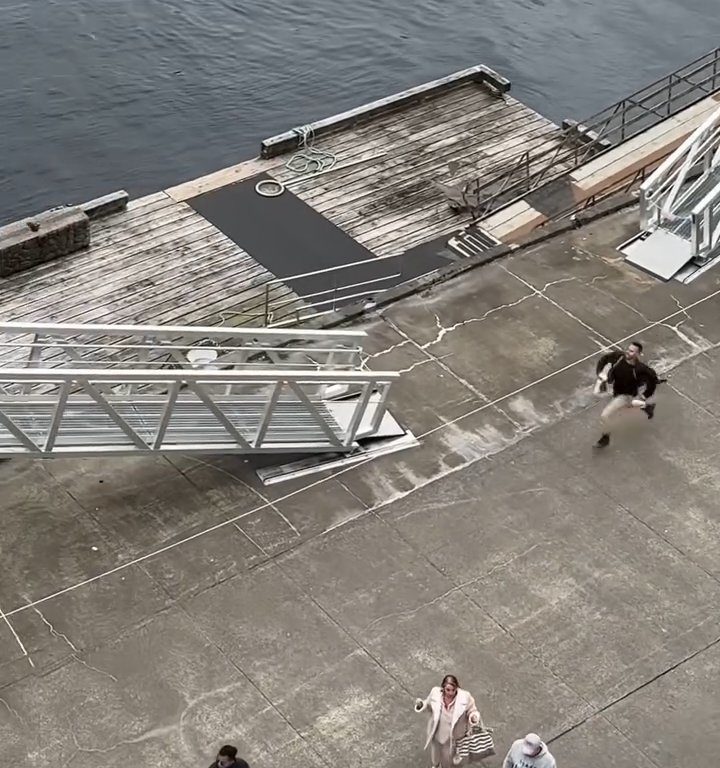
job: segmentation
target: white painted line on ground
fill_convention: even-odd
[[[233,524],[255,513],[274,506],[318,485],[324,483],[374,460],[375,456],[369,456],[366,460],[340,470],[328,476],[289,493],[271,503],[267,502],[227,520],[196,533],[89,578],[14,609],[5,614],[0,611],[0,617],[5,620],[23,649],[22,644],[8,621],[9,617],[120,572],[222,528]],[[555,377],[579,365],[597,357],[598,349],[544,376],[495,399],[485,403],[450,421],[444,423],[416,437],[422,439],[507,400]],[[720,288],[710,294],[694,302],[615,341],[613,345],[621,344],[667,322],[676,316],[684,314],[696,307],[720,295]],[[371,513],[374,508],[370,508],[326,531],[326,533]]]
[[[36,667],[31,657],[23,643],[6,615],[0,607],[0,618],[5,622],[21,650],[31,667]]]

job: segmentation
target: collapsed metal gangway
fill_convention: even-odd
[[[0,322],[0,457],[156,453],[342,452],[352,450],[360,439],[374,435],[384,419],[389,388],[398,373],[368,370],[362,348],[364,331],[312,331],[257,328],[59,324]]]
[[[691,262],[691,270],[700,268],[720,255],[720,107],[658,167],[640,187],[640,235],[621,247],[629,262],[657,276],[667,280],[675,276]]]

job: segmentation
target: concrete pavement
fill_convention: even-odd
[[[720,683],[720,458],[720,273],[712,270],[690,286],[660,282],[625,267],[614,246],[635,231],[637,211],[620,213],[406,299],[367,319],[373,367],[405,370],[391,404],[392,413],[423,438],[420,447],[335,474],[263,488],[243,457],[14,461],[0,464],[2,574],[0,600],[0,761],[4,765],[131,768],[208,765],[218,744],[236,743],[253,768],[417,767],[427,762],[420,749],[425,718],[412,712],[413,700],[451,671],[473,692],[499,743],[497,766],[511,740],[533,729],[549,740],[561,768],[710,765],[719,751],[717,690]],[[653,422],[634,412],[606,452],[593,453],[600,403],[591,393],[594,357],[602,345],[636,335],[646,345],[647,361],[668,375]]]

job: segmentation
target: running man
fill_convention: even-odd
[[[643,346],[639,341],[631,341],[625,351],[613,350],[603,355],[598,361],[596,371],[598,379],[597,392],[606,391],[608,383],[612,386],[613,397],[601,414],[602,434],[596,445],[601,448],[607,446],[610,441],[609,420],[622,409],[641,406],[650,420],[654,416],[655,404],[651,401],[658,383],[658,377],[655,371],[641,361]]]

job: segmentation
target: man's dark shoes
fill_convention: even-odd
[[[597,442],[595,446],[600,448],[608,446],[610,442],[610,434],[603,434]]]
[[[644,407],[644,409],[648,419],[652,419],[654,416],[655,408],[655,404],[649,404]]]

